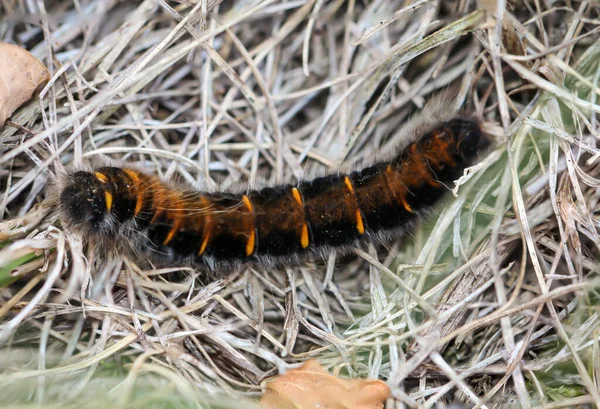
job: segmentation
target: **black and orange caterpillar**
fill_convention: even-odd
[[[133,248],[137,253],[153,255],[155,259],[171,262],[189,262],[212,269],[252,261],[271,264],[313,253],[322,254],[329,248],[349,249],[368,241],[380,241],[403,232],[448,190],[447,186],[460,176],[465,168],[472,165],[485,140],[477,120],[455,118],[438,124],[391,159],[348,174],[334,174],[298,183],[250,190],[244,194],[199,192],[172,187],[157,178],[129,168],[99,167],[92,171],[78,171],[69,175],[59,197],[63,223],[96,242],[115,244],[133,243]]]

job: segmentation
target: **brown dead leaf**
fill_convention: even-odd
[[[10,44],[0,42],[0,127],[4,125],[6,119],[10,117],[15,110],[31,98],[35,90],[50,79],[50,75],[46,67],[30,53],[23,48]]]
[[[383,381],[357,380],[342,379],[330,374],[317,361],[309,361],[299,368],[291,370],[266,382],[266,390],[260,403],[267,408],[278,409],[383,409],[385,401],[391,391]]]

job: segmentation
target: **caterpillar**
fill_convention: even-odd
[[[61,223],[92,241],[110,246],[128,247],[137,253],[165,263],[183,262],[212,270],[247,262],[255,262],[271,265],[313,254],[325,254],[331,248],[347,250],[366,242],[380,242],[403,233],[442,197],[452,182],[474,163],[479,151],[487,143],[477,120],[457,117],[438,123],[390,159],[349,173],[336,173],[297,183],[262,188],[241,193],[221,192],[212,193],[174,187],[153,176],[128,167],[98,167],[90,171],[79,170],[68,174],[59,196]]]

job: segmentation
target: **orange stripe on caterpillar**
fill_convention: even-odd
[[[390,163],[386,168],[386,179],[393,196],[400,202],[405,210],[410,213],[414,213],[411,207],[407,202],[405,197],[407,189],[404,187],[402,183],[399,184],[394,181],[390,181],[390,179],[396,179],[395,175],[396,173],[393,168],[393,167]],[[401,191],[400,193],[397,193],[397,189]]]
[[[96,177],[101,183],[106,184],[108,183],[108,179],[107,176],[99,172],[94,172],[94,173]]]
[[[348,176],[345,176],[344,178],[344,182],[349,191],[353,194],[354,192],[350,179],[349,180]]]
[[[362,216],[360,210],[361,209],[356,209],[355,213],[356,217],[356,226],[357,230],[360,235],[363,235],[365,231]],[[344,182],[349,192],[354,198],[356,202],[356,198],[354,193],[354,189],[352,185],[351,181],[348,176],[344,176]]]
[[[140,180],[138,176],[138,173],[132,170],[128,169],[123,169],[132,180],[136,191],[136,205],[134,211],[134,216],[137,216],[141,210],[143,205],[143,189],[140,188]]]
[[[178,218],[173,221],[173,225],[167,236],[164,240],[162,244],[164,246],[168,244],[173,238],[177,231],[178,231],[181,224],[181,219]]]
[[[111,192],[107,189],[106,189],[104,193],[105,197],[105,205],[108,213],[110,213],[112,208],[113,196]],[[99,172],[94,172],[94,174],[99,181],[104,185],[108,184],[108,180],[107,176]]]
[[[158,180],[152,180],[152,191],[153,195],[152,206],[153,216],[150,222],[151,224],[154,223],[163,212],[164,210],[162,206],[165,200],[165,191],[164,186],[160,184]]]
[[[294,198],[299,205],[302,206],[303,204],[301,196],[297,188],[293,187],[295,188],[292,188],[292,193]]]
[[[205,216],[204,225],[202,233],[202,242],[199,250],[198,255],[202,255],[206,249],[211,236],[212,222],[212,217],[208,211]],[[202,208],[206,208],[210,207],[210,203],[203,195],[200,199],[202,204]]]
[[[184,193],[174,190],[169,190],[167,196],[167,202],[169,206],[164,212],[167,220],[172,222],[172,226],[171,228],[162,242],[162,246],[166,246],[171,241],[180,228],[184,224],[185,204],[182,198]]]
[[[255,245],[255,240],[256,236],[254,226],[252,226],[252,228],[249,234],[249,235],[246,246],[246,256],[250,256],[254,251]],[[243,195],[243,201],[249,211],[249,212],[253,214],[253,207],[251,202],[249,198],[245,195]]]
[[[306,222],[304,222],[302,226],[302,229],[300,241],[302,248],[306,249],[309,245],[309,239],[308,226]]]
[[[303,249],[307,248],[309,245],[309,232],[307,223],[303,220],[301,230],[300,243]],[[294,198],[298,205],[303,209],[303,201],[301,195],[299,191],[296,187],[292,187],[292,194]]]

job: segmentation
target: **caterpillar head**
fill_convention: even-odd
[[[105,220],[107,212],[107,198],[104,184],[92,173],[84,171],[77,171],[70,176],[69,182],[60,194],[60,206],[64,222],[74,229],[79,230],[99,229]]]

